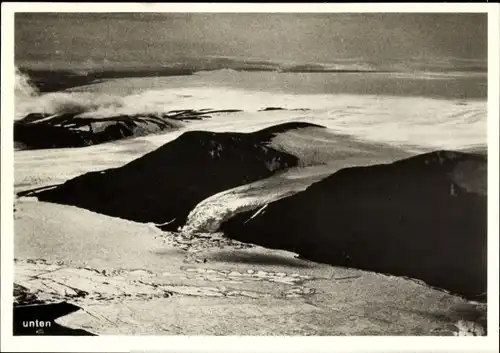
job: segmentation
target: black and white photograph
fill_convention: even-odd
[[[494,222],[498,239],[498,212],[491,214],[492,181],[491,162],[498,169],[498,147],[491,145],[489,103],[499,98],[489,93],[488,69],[492,70],[487,51],[499,46],[488,39],[488,23],[493,20],[487,11],[441,12],[404,12],[340,11],[316,11],[313,3],[307,12],[257,11],[207,11],[121,11],[118,3],[108,11],[90,11],[81,5],[76,11],[17,11],[12,14],[12,53],[2,52],[2,73],[9,70],[13,84],[1,88],[13,97],[9,116],[2,115],[2,249],[7,231],[12,233],[11,277],[2,277],[2,300],[5,282],[9,282],[9,319],[11,327],[1,327],[15,338],[30,336],[149,336],[375,336],[498,337],[498,321],[488,322],[491,300],[498,302],[498,292],[491,292],[490,269],[498,277],[498,261],[493,269],[488,235]],[[4,228],[4,195],[12,218],[11,228]],[[4,193],[4,168],[10,168],[11,182]],[[4,164],[5,146],[11,146],[11,166]],[[4,66],[8,54],[13,65]]]

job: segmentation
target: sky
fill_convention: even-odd
[[[15,57],[17,65],[49,65],[57,63],[73,66],[92,63],[145,64],[162,64],[179,61],[186,57],[205,58],[216,56],[298,63],[327,63],[341,60],[382,63],[394,60],[403,62],[414,60],[440,62],[487,62],[487,14],[402,14],[398,13],[346,14],[301,14],[285,13],[265,14],[239,13],[235,14],[207,13],[44,13],[16,13],[15,18]]]

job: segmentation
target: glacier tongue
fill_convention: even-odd
[[[318,166],[314,168],[297,168],[284,173],[273,176],[269,178],[220,192],[200,202],[189,214],[186,223],[180,230],[183,233],[205,233],[217,232],[221,224],[234,215],[238,213],[254,210],[259,213],[262,211],[262,207],[269,203],[294,194],[304,190],[312,183],[319,180],[334,172],[324,166]],[[311,173],[311,169],[318,169],[317,171]]]

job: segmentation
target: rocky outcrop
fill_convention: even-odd
[[[26,149],[60,148],[71,147],[80,147],[118,140],[129,137],[142,136],[176,128],[182,126],[177,122],[166,118],[149,115],[139,116],[115,116],[107,118],[89,118],[77,117],[75,113],[58,115],[31,114],[14,123],[14,141]]]
[[[259,112],[274,111],[282,111],[287,109],[280,107],[267,107],[258,111],[261,111]]]
[[[285,169],[298,165],[300,160],[296,155],[272,147],[269,142],[276,137],[303,128],[322,128],[317,125],[306,123],[287,123],[267,128],[253,133],[219,133],[200,131],[188,131],[175,140],[140,158],[118,168],[84,174],[52,189],[33,193],[39,200],[77,206],[107,215],[140,222],[153,222],[163,229],[175,229],[184,224],[188,213],[202,200],[221,191],[269,177]]]
[[[94,334],[81,329],[72,329],[58,324],[55,320],[61,317],[80,310],[78,306],[64,301],[55,303],[48,303],[41,300],[29,289],[18,284],[14,284],[13,330],[13,335],[18,336],[47,335],[53,336],[58,335],[93,336]]]
[[[484,155],[439,151],[408,158],[394,163],[363,167],[345,168],[312,185],[302,192],[269,204],[263,210],[240,213],[223,223],[221,229],[231,238],[272,248],[291,250],[310,260],[343,266],[414,278],[424,281],[429,284],[477,300],[486,298],[487,270],[487,216],[486,187],[487,161]]]
[[[161,114],[134,114],[103,117],[82,116],[78,113],[68,113],[51,115],[47,114],[33,113],[14,123],[14,142],[17,148],[24,149],[41,149],[54,148],[81,147],[128,138],[160,133],[182,127],[181,121],[196,120],[211,118],[209,114],[234,112],[238,110],[215,110],[203,109],[198,111],[192,110],[176,110]]]

